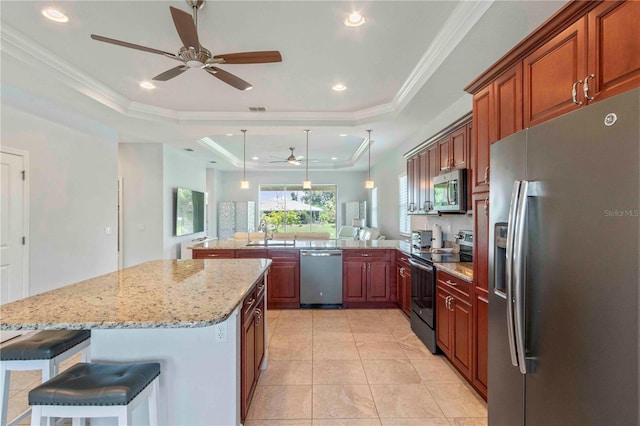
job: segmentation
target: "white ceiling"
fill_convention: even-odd
[[[373,157],[412,137],[436,113],[465,95],[462,87],[556,10],[563,2],[419,1],[208,1],[198,15],[198,31],[201,44],[216,54],[260,50],[280,50],[282,63],[219,66],[254,85],[252,91],[239,91],[198,69],[192,69],[171,80],[157,83],[152,92],[139,88],[139,83],[179,64],[162,56],[91,40],[91,33],[175,53],[181,45],[169,12],[169,5],[190,11],[185,1],[1,1],[0,6],[2,29],[2,82],[52,100],[116,128],[121,142],[161,142],[195,150],[192,155],[224,171],[242,167],[242,128],[247,129],[248,169],[284,170],[301,166],[269,162],[287,157],[294,146],[296,155],[305,155],[305,129],[309,129],[310,168],[360,170],[366,168],[366,128],[373,129]],[[67,24],[54,23],[41,16],[41,9],[54,4],[71,18]],[[342,23],[350,11],[359,10],[368,21],[361,27],[347,27]],[[331,86],[340,81],[349,88],[343,92],[333,92]],[[461,72],[446,72],[454,59]],[[265,107],[267,112],[248,112],[251,106]],[[474,41],[486,42],[480,51]]]

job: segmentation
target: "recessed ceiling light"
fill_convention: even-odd
[[[254,160],[259,160],[259,157],[255,156],[254,157],[253,155],[252,160],[256,161]]]
[[[56,22],[65,23],[69,21],[69,18],[63,13],[53,8],[46,8],[42,10],[42,14],[48,19]]]
[[[335,91],[343,91],[347,89],[347,88],[344,84],[340,83],[336,83],[332,88]]]
[[[331,157],[331,160],[337,160],[337,157]]]
[[[344,24],[347,26],[354,27],[363,25],[366,21],[364,17],[357,11],[354,11],[345,19]]]
[[[145,89],[152,90],[150,89],[155,89],[155,85],[152,83],[148,81],[144,81],[140,83],[140,87],[144,88]]]
[[[345,137],[348,135],[346,133],[342,133],[338,135],[341,137]]]

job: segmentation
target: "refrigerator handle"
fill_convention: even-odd
[[[518,203],[514,234],[513,273],[514,304],[515,308],[514,316],[515,324],[516,349],[518,360],[519,369],[522,374],[528,374],[527,367],[525,349],[525,330],[524,307],[523,303],[524,299],[525,273],[525,259],[526,255],[525,242],[527,226],[527,201],[529,194],[530,183],[527,181],[522,181]]]
[[[505,270],[505,277],[506,297],[507,301],[506,306],[506,315],[509,346],[512,365],[518,367],[518,358],[516,350],[515,335],[515,325],[513,311],[513,270],[514,240],[515,228],[517,213],[518,201],[521,185],[521,181],[514,181],[511,197],[508,220],[507,231]]]

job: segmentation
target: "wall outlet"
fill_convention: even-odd
[[[225,323],[219,323],[214,326],[215,334],[215,341],[218,342],[227,342],[227,324]]]

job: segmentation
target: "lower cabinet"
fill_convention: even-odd
[[[365,306],[393,307],[397,305],[397,293],[395,275],[391,273],[395,258],[394,256],[395,250],[344,250],[343,255],[343,308]]]
[[[192,259],[233,259],[234,257],[235,250],[231,249],[199,249],[195,250],[192,250]]]
[[[470,297],[471,293],[471,283],[464,281],[442,271],[437,271],[436,297],[436,343],[462,375],[472,381],[473,355],[473,311]]]
[[[241,313],[242,317],[241,348],[241,420],[244,421],[260,374],[260,366],[264,357],[265,351],[265,338],[264,317],[265,313],[264,284],[264,280],[256,286],[244,299]]]
[[[408,316],[410,316],[411,306],[411,269],[408,260],[408,256],[398,250],[396,260],[396,277],[398,297],[398,304],[402,311]]]
[[[269,277],[267,297],[267,303],[270,309],[300,309],[300,274],[299,249],[269,249],[268,256],[272,261]]]

